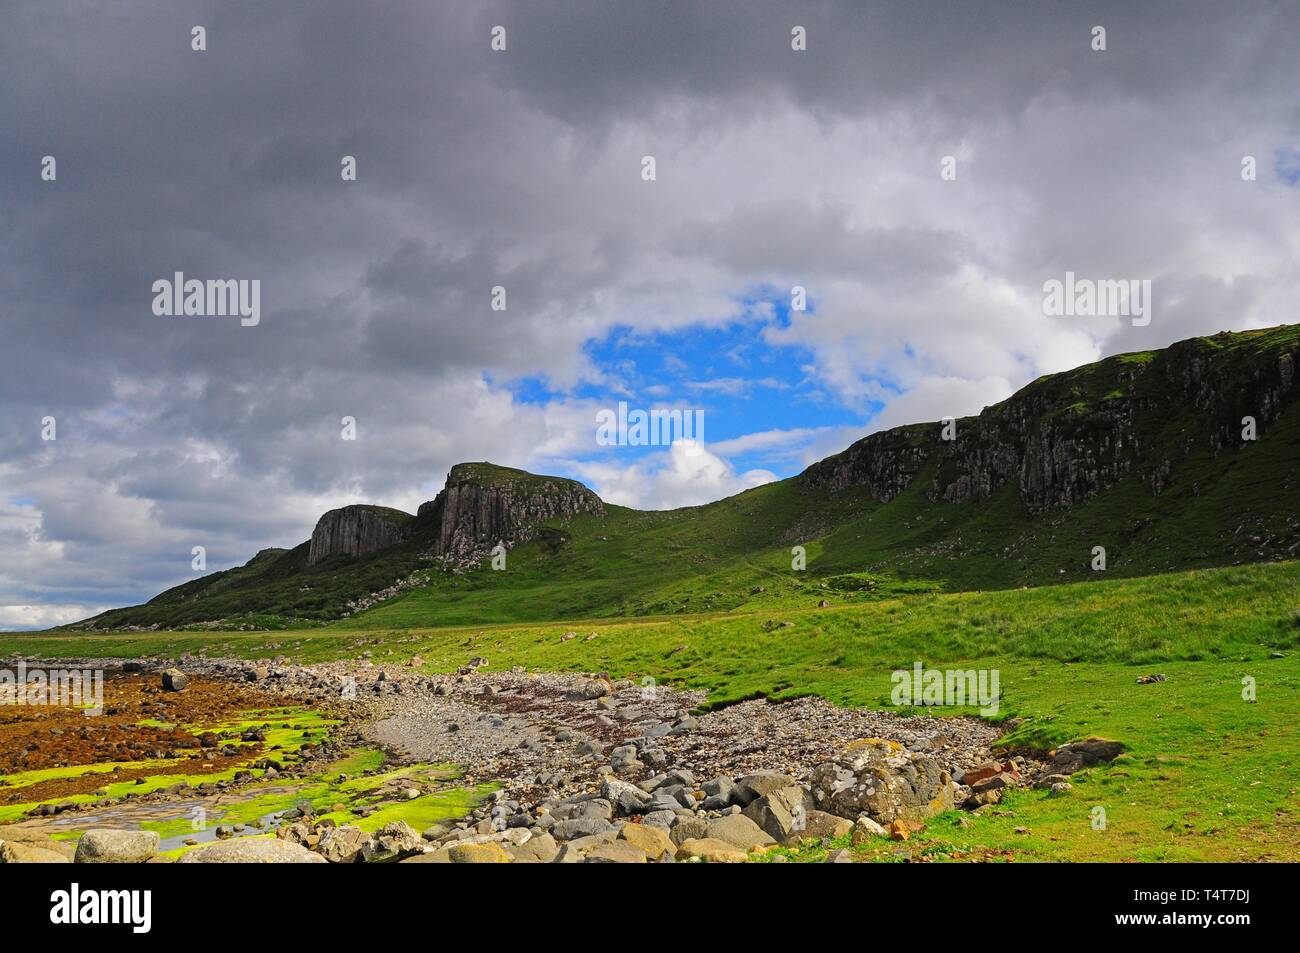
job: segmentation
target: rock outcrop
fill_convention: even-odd
[[[552,477],[544,477],[485,463],[469,463],[453,466],[444,488],[435,499],[422,505],[416,515],[423,531],[426,526],[433,534],[432,554],[452,560],[480,557],[499,542],[512,546],[535,538],[543,524],[549,520],[569,519],[580,514],[604,515],[603,503],[595,493],[576,481]]]
[[[1173,480],[1180,461],[1198,449],[1217,454],[1242,449],[1243,417],[1252,417],[1261,436],[1295,397],[1295,370],[1300,346],[1251,348],[1252,333],[1189,339],[1158,352],[1121,355],[1070,372],[1042,377],[1003,402],[985,409],[977,416],[952,421],[956,433],[946,440],[943,423],[909,425],[869,435],[844,451],[809,467],[799,478],[805,487],[838,490],[863,486],[876,501],[889,502],[922,478],[924,495],[933,501],[960,502],[986,500],[1010,481],[1016,484],[1020,499],[1031,509],[1072,505],[1100,493],[1137,472],[1156,496]]]
[[[313,566],[326,558],[336,555],[358,556],[368,554],[398,544],[406,538],[405,528],[411,519],[410,514],[382,507],[363,505],[352,505],[329,511],[320,518],[311,537],[308,564]]]

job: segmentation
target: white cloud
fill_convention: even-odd
[[[706,449],[677,442],[666,450],[623,467],[609,462],[575,464],[583,477],[603,499],[610,503],[642,509],[667,509],[704,504],[776,480],[775,474],[758,468],[738,474],[728,462]]]
[[[106,605],[98,606],[47,604],[38,605],[0,605],[0,631],[27,631],[44,629],[77,621],[102,612],[111,607]]]

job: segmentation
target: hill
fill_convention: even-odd
[[[905,426],[870,435],[797,476],[703,506],[651,513],[610,505],[576,482],[478,462],[453,467],[444,490],[413,514],[372,506],[347,506],[323,515],[311,539],[290,550],[265,550],[243,567],[189,581],[140,606],[110,611],[73,627],[86,629],[218,627],[282,628],[316,624],[381,628],[672,614],[881,600],[904,592],[997,589],[1285,559],[1300,553],[1300,530],[1294,502],[1300,465],[1300,418],[1294,385],[1300,328],[1286,327],[1190,339],[1162,350],[1121,355],[1038,380],[974,417]],[[492,571],[485,558],[498,541],[509,549],[506,570]],[[806,569],[791,569],[795,545],[806,550]]]

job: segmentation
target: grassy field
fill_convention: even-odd
[[[936,857],[1097,860],[1300,860],[1300,787],[1294,769],[1300,738],[1300,564],[1292,562],[986,592],[826,593],[830,608],[805,607],[798,599],[755,610],[562,623],[416,627],[319,628],[302,631],[110,634],[48,633],[0,636],[0,651],[34,656],[133,656],[190,652],[247,657],[287,656],[308,662],[371,653],[377,664],[421,655],[430,671],[450,671],[475,655],[486,656],[493,670],[519,665],[540,670],[599,670],[707,690],[711,706],[748,698],[817,694],[844,705],[888,707],[892,671],[922,660],[927,666],[999,669],[1004,701],[998,717],[1020,719],[1006,739],[1013,745],[1042,750],[1088,734],[1117,738],[1129,748],[1113,765],[1082,772],[1069,796],[1050,799],[1041,791],[1018,791],[990,814],[963,821],[957,814],[938,817],[910,846]],[[1137,675],[1158,672],[1169,677],[1163,684],[1137,685]],[[1254,680],[1256,701],[1243,699],[1243,679]],[[1105,830],[1094,827],[1095,807],[1105,809]],[[568,629],[597,638],[560,641]],[[894,846],[873,851],[888,860]]]

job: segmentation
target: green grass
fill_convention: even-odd
[[[1300,859],[1295,753],[1300,747],[1295,715],[1300,706],[1300,564],[1287,562],[988,592],[873,595],[846,605],[836,590],[829,609],[801,608],[582,622],[597,639],[560,641],[570,622],[355,631],[332,628],[290,633],[222,633],[223,651],[248,658],[285,654],[307,661],[354,657],[369,650],[377,663],[402,661],[418,653],[430,671],[449,671],[480,654],[498,671],[518,664],[537,670],[605,670],[616,676],[652,675],[664,683],[708,690],[712,706],[749,698],[819,694],[839,704],[882,707],[889,702],[891,672],[919,660],[930,666],[999,669],[1004,701],[999,717],[1024,718],[1008,740],[1034,750],[1093,734],[1119,738],[1129,749],[1115,764],[1078,775],[1071,795],[1054,800],[1037,791],[1018,792],[996,813],[978,817],[965,829],[941,817],[909,845],[933,848],[936,860],[967,849],[1008,853],[1018,859],[1135,860]],[[200,648],[213,637],[194,633],[112,634],[37,633],[0,638],[0,649],[32,656],[177,654]],[[1107,810],[1107,830],[1092,830],[1089,811],[1098,804]],[[1136,675],[1159,671],[1169,681],[1140,687]],[[1242,700],[1242,678],[1257,682],[1257,702]],[[791,628],[764,629],[767,620],[794,622]],[[899,845],[886,845],[878,859],[891,859]]]

